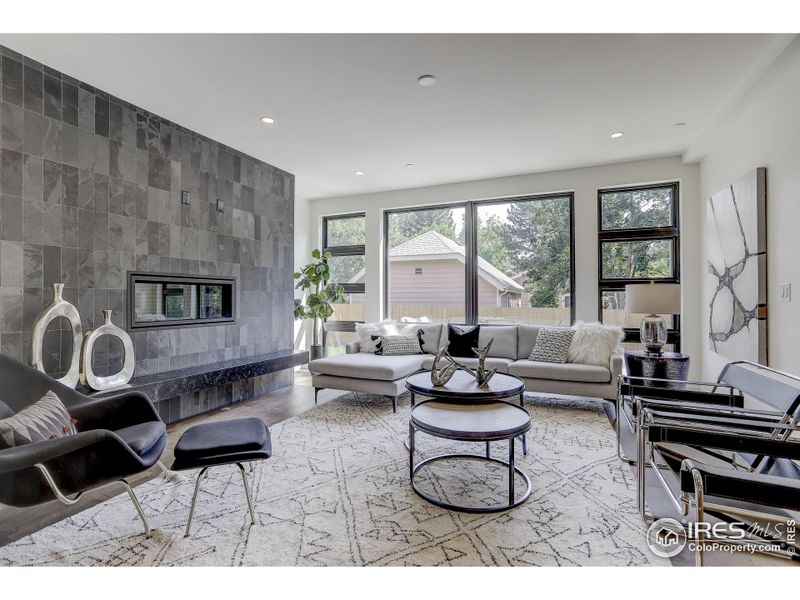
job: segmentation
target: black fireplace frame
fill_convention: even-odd
[[[127,307],[127,327],[128,331],[146,329],[169,329],[179,327],[199,327],[234,323],[236,319],[238,301],[236,279],[231,277],[205,276],[170,273],[130,271],[127,278],[128,284],[126,303]],[[158,321],[136,322],[135,317],[135,283],[191,284],[199,286],[205,284],[217,285],[221,284],[230,286],[231,300],[231,317],[178,319]]]

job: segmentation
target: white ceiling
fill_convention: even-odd
[[[297,195],[310,198],[337,196],[551,170],[682,153],[792,36],[760,35],[202,35],[51,35],[3,34],[0,43],[153,112],[295,174]],[[430,89],[417,85],[417,76],[434,73],[440,81]],[[271,127],[259,122],[264,114],[277,120]],[[624,138],[610,139],[613,131],[625,131]]]

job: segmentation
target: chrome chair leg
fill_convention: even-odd
[[[79,492],[71,498],[63,494],[45,466],[40,463],[33,465],[42,475],[45,481],[55,496],[62,504],[69,505],[73,505],[77,503],[83,495],[84,492]]]
[[[615,422],[617,449],[616,447],[618,458],[621,460],[628,461],[627,457],[624,457],[622,453],[621,426],[623,403],[621,396],[619,393],[616,400],[616,415]]]
[[[43,464],[38,463],[33,466],[42,474],[45,481],[54,494],[57,500],[64,504],[69,506],[77,504],[85,492],[80,492],[71,498],[63,494],[47,469]],[[127,480],[121,478],[119,481],[125,488],[136,509],[145,529],[145,536],[150,538],[151,530],[145,514],[141,505]]]
[[[256,524],[256,518],[253,504],[248,481],[246,475],[244,467],[241,463],[236,463],[240,470],[244,486],[245,493],[248,504],[249,510],[251,517],[251,524]]]
[[[163,475],[166,481],[174,481],[178,480],[177,474],[168,469],[161,460],[158,460],[157,463],[158,468],[162,471],[162,475]]]
[[[704,491],[702,477],[699,471],[695,469],[692,473],[695,491],[694,498],[692,504],[692,520],[695,524],[696,545],[695,560],[695,565],[701,568],[704,564],[704,552],[703,548],[704,540],[704,534],[701,527],[696,526],[704,522]]]
[[[188,537],[189,535],[197,498],[202,480],[207,471],[210,467],[203,467],[199,473],[197,478],[191,506],[186,529],[184,537]]]
[[[118,480],[124,485],[129,496],[136,509],[145,529],[145,537],[149,538],[151,534],[151,530],[147,518],[139,501],[128,481],[124,479]]]
[[[616,416],[615,420],[617,455],[620,460],[632,466],[636,464],[636,461],[629,458],[624,454],[622,446],[622,419],[629,423],[628,429],[635,429],[635,427],[631,427],[627,416],[624,411],[624,399],[620,396],[618,396],[616,404]]]
[[[645,473],[646,467],[645,454],[645,450],[647,443],[645,429],[640,422],[637,427],[636,439],[637,445],[637,499],[638,509],[642,518],[646,521],[646,501],[645,493],[646,486]]]

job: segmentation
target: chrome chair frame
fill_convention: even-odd
[[[642,405],[657,404],[664,408],[673,407],[683,410],[689,406],[697,407],[711,410],[720,407],[719,403],[707,403],[677,398],[650,398],[624,393],[625,382],[634,381],[639,383],[641,391],[648,391],[648,384],[662,384],[654,389],[661,392],[669,390],[668,385],[674,385],[708,387],[711,391],[699,393],[708,395],[708,399],[711,400],[711,393],[720,397],[718,401],[722,402],[724,398],[728,398],[728,406],[733,407],[742,399],[741,392],[733,386],[721,382],[687,381],[679,381],[657,378],[639,377],[620,375],[617,382],[616,414],[615,425],[617,452],[618,458],[630,465],[635,465],[636,461],[626,456],[622,448],[622,424],[623,418],[628,431],[635,436],[636,432],[636,422],[631,420],[625,408],[626,402],[635,402],[634,398],[640,401]],[[729,394],[718,394],[717,389],[729,389]],[[681,391],[676,388],[675,392]],[[627,396],[631,400],[626,400]]]
[[[84,495],[85,492],[79,492],[72,497],[63,494],[45,465],[40,463],[37,463],[32,466],[40,472],[45,482],[51,490],[58,501],[65,505],[70,506],[77,504]],[[151,528],[144,512],[142,506],[134,492],[132,487],[126,479],[122,478],[114,482],[109,483],[105,485],[111,485],[115,483],[121,483],[125,488],[143,524],[145,532],[145,537],[149,538],[151,534]],[[93,491],[106,486],[91,489]]]
[[[643,407],[639,405],[637,421],[637,463],[645,468],[637,468],[637,507],[644,522],[650,522],[655,518],[647,513],[645,474],[648,467],[652,470],[676,510],[689,523],[705,523],[708,513],[718,518],[737,517],[754,521],[775,523],[786,521],[786,516],[772,512],[751,510],[716,502],[707,501],[700,470],[682,462],[681,469],[691,471],[694,487],[694,493],[682,492],[678,497],[673,491],[676,482],[668,483],[661,468],[670,452],[650,440],[650,429],[658,426],[680,431],[700,431],[759,441],[769,440],[788,443],[793,433],[800,432],[797,416],[791,423],[780,422],[785,415],[766,411],[733,411],[718,407],[719,416],[715,418],[704,415],[704,422],[682,418],[678,415],[660,414],[651,407]],[[800,556],[800,547],[769,537],[750,534],[743,539],[714,538],[715,543],[726,546],[738,546],[747,543],[755,545],[759,552],[795,560]],[[704,565],[703,537],[699,529],[694,563],[699,566]],[[754,472],[758,464],[742,465],[735,461],[735,452],[730,463],[735,470],[750,473]],[[745,412],[764,420],[758,421],[746,420],[747,428],[743,428]],[[721,455],[714,453],[715,458],[725,458]],[[775,550],[775,546],[781,546],[781,550]]]
[[[631,434],[636,434],[636,422],[631,422],[625,409],[624,382],[636,381],[641,383],[641,391],[648,391],[657,396],[664,395],[664,390],[673,389],[678,397],[682,389],[689,386],[711,387],[711,392],[695,392],[695,395],[714,402],[701,402],[696,398],[651,398],[635,396],[646,404],[669,402],[683,413],[690,406],[712,411],[724,405],[723,399],[728,398],[728,407],[742,409],[736,406],[744,398],[744,392],[735,386],[722,380],[729,367],[745,365],[751,369],[762,371],[789,379],[800,383],[800,377],[766,366],[746,360],[728,362],[716,382],[684,381],[619,375],[617,383],[616,416],[617,453],[619,458],[633,466],[636,462],[625,456],[621,446],[621,422],[623,417]],[[716,392],[722,388],[727,388],[730,392],[724,395]],[[796,420],[800,414],[800,406],[793,415]],[[646,383],[661,384],[654,389]],[[788,417],[782,422],[789,423],[792,419]],[[661,404],[662,408],[666,409],[667,405]],[[627,395],[634,397],[633,393]]]

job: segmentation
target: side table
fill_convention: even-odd
[[[624,358],[627,374],[632,377],[638,377],[678,381],[687,381],[689,372],[690,356],[681,353],[667,352],[657,355],[642,351],[625,351]],[[648,384],[656,387],[676,387],[674,383],[653,381]]]

